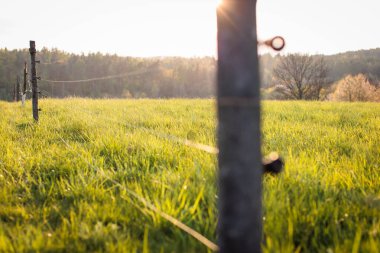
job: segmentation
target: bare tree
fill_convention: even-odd
[[[276,85],[277,91],[283,95],[285,99],[310,100],[318,100],[322,99],[321,95],[322,90],[328,84],[327,77],[328,69],[323,56],[314,56],[299,54],[290,54],[283,57],[273,71],[274,79]]]

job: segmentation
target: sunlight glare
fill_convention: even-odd
[[[213,0],[216,8],[217,8],[222,4],[223,0]]]

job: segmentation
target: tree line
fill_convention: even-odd
[[[273,99],[311,100],[326,100],[347,101],[351,102],[356,101],[372,101],[376,102],[380,101],[380,83],[376,69],[373,73],[369,71],[365,74],[366,70],[362,68],[359,73],[353,71],[354,74],[341,73],[343,77],[338,81],[333,79],[333,76],[329,72],[335,70],[331,66],[331,59],[322,55],[311,56],[304,54],[289,54],[280,58],[278,62],[273,68],[271,78],[272,76],[271,86],[266,89],[266,99]],[[338,75],[334,78],[340,78]]]
[[[46,80],[70,81],[88,79],[132,73],[138,71],[147,71],[139,75],[120,77],[110,79],[73,83],[69,82],[57,83],[52,83],[44,81],[39,81],[39,88],[50,97],[61,98],[71,96],[75,96],[95,98],[126,98],[130,97],[139,98],[145,97],[158,98],[185,97],[189,98],[198,97],[210,97],[214,95],[215,59],[211,57],[190,58],[172,57],[139,58],[133,57],[121,57],[114,55],[96,53],[76,55],[55,49],[43,49],[37,52],[37,56],[41,63],[37,65],[37,75]],[[0,99],[9,100],[13,91],[14,84],[18,75],[22,76],[24,63],[26,59],[29,69],[29,53],[27,49],[21,50],[14,50],[0,49]]]
[[[51,83],[43,81],[39,82],[40,89],[50,97],[63,98],[61,97],[75,96],[95,98],[138,98],[142,97],[161,98],[183,97],[188,98],[208,98],[215,95],[215,81],[216,59],[212,57],[185,58],[181,57],[160,57],[148,58],[122,57],[115,55],[97,53],[83,54],[74,54],[55,49],[44,48],[37,53],[38,59],[42,62],[38,66],[38,74],[44,80],[78,80],[123,74],[136,71],[147,70],[148,72],[140,75],[78,83]],[[328,56],[317,55],[311,56],[306,55],[286,56],[265,54],[260,56],[262,85],[264,98],[287,99],[324,99],[334,83],[349,75],[364,74],[371,82],[380,80],[380,49],[351,52]],[[0,100],[11,100],[17,75],[22,77],[24,61],[29,65],[30,57],[27,49],[17,50],[0,49]],[[300,62],[298,56],[302,56],[305,64],[312,64],[314,75],[309,76],[302,82],[313,85],[309,87],[298,88],[298,94],[286,89],[286,81],[281,83],[279,76],[286,74],[280,70]]]

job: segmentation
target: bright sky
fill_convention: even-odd
[[[216,55],[216,16],[215,8],[219,0],[32,0],[0,0],[0,48],[27,48],[30,40],[36,40],[37,50],[44,46],[50,48],[55,47],[69,52],[82,53],[94,52],[113,53],[125,56],[191,56]],[[287,41],[286,52],[319,53],[330,54],[352,50],[365,49],[380,47],[380,14],[380,0],[258,0],[258,29],[260,38],[265,39],[281,34]]]

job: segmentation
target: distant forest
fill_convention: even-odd
[[[155,98],[173,98],[178,97],[195,98],[208,98],[214,96],[215,90],[215,82],[216,60],[211,57],[185,58],[179,57],[164,57],[146,58],[122,57],[115,55],[96,53],[77,55],[54,49],[43,49],[37,52],[37,59],[41,61],[37,66],[37,75],[46,80],[79,80],[131,73],[138,71],[147,71],[143,74],[104,80],[96,80],[88,82],[72,83],[51,83],[44,81],[39,81],[40,90],[50,97],[60,98],[74,96],[97,98],[140,98],[144,97]],[[357,51],[338,54],[325,57],[328,68],[328,80],[332,84],[350,74],[355,75],[361,73],[374,80],[380,80],[380,48],[376,49]],[[0,100],[11,100],[17,76],[18,74],[22,81],[24,61],[26,61],[30,70],[30,56],[28,50],[14,50],[0,49]],[[262,84],[263,89],[273,86],[272,70],[283,56],[273,56],[269,54],[260,55]]]

